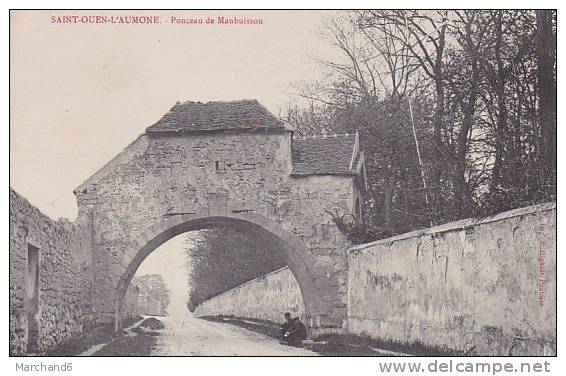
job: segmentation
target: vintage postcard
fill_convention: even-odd
[[[10,10],[9,355],[13,357],[144,356],[286,356],[459,357],[449,365],[454,372],[548,372],[548,358],[536,358],[480,370],[465,357],[557,357],[557,11],[552,9],[316,10],[129,10]],[[379,361],[379,373],[402,372],[394,363]],[[20,371],[66,371],[34,368],[31,362],[17,363]]]

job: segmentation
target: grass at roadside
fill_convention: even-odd
[[[71,339],[60,344],[56,347],[43,353],[42,355],[49,356],[76,356],[94,346],[102,344],[111,341],[114,336],[114,323],[98,324],[78,337]],[[124,326],[128,327],[143,319],[141,316],[124,319]]]
[[[164,328],[164,324],[156,318],[151,317],[144,320],[129,332],[124,332],[120,335],[114,338],[106,345],[101,349],[93,354],[93,356],[149,356],[157,341],[158,331]]]
[[[334,334],[327,334],[305,341],[303,347],[310,350],[326,356],[402,356],[410,355],[443,356],[458,356],[465,355],[446,349],[426,346],[420,343],[408,344],[392,341],[384,341],[371,338],[352,335]],[[216,322],[227,323],[234,325],[269,336],[273,338],[280,339],[280,335],[279,324],[264,320],[260,320],[244,318],[240,318],[232,316],[201,316],[200,319]]]

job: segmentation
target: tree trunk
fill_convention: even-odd
[[[433,119],[433,152],[432,175],[432,179],[431,186],[433,187],[432,196],[432,208],[434,212],[438,212],[440,210],[441,198],[441,175],[443,163],[443,154],[442,150],[443,146],[442,137],[442,132],[444,112],[445,100],[443,84],[441,78],[436,78],[436,106]]]
[[[505,150],[505,146],[508,134],[508,113],[505,87],[508,73],[501,55],[501,46],[503,39],[501,12],[497,12],[498,17],[494,20],[497,22],[497,31],[495,45],[495,55],[497,72],[492,72],[492,78],[491,82],[494,87],[497,98],[497,106],[498,110],[497,117],[497,122],[495,132],[495,158],[490,185],[490,193],[494,193],[500,183],[502,171],[503,154]]]
[[[554,75],[554,66],[556,54],[556,40],[553,31],[553,11],[549,10],[536,10],[537,30],[537,51],[539,106],[539,119],[541,131],[541,153],[543,162],[544,180],[543,184],[547,184],[553,181],[556,176],[556,110],[557,106],[556,97],[556,83]]]
[[[390,231],[393,231],[394,224],[393,223],[393,203],[394,187],[395,183],[392,171],[388,168],[385,169],[384,184],[384,210],[385,228]]]
[[[469,215],[468,211],[471,205],[469,192],[465,176],[466,159],[468,152],[468,140],[473,123],[475,113],[478,89],[479,73],[478,63],[476,59],[472,63],[472,77],[470,87],[469,95],[467,100],[463,107],[465,112],[463,122],[458,134],[456,157],[453,181],[455,189],[455,208],[461,218]]]

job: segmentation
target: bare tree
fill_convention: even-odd
[[[383,234],[475,215],[483,215],[553,199],[552,179],[556,171],[556,78],[555,12],[539,12],[524,10],[495,11],[467,10],[459,11],[365,10],[350,12],[327,23],[327,36],[342,57],[321,63],[327,73],[324,80],[301,87],[297,92],[311,104],[304,114],[296,107],[293,121],[309,132],[359,131],[365,144],[369,187],[365,208],[376,230],[384,228]]]

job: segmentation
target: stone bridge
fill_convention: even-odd
[[[79,205],[79,218],[88,223],[92,235],[93,305],[98,323],[113,320],[120,326],[120,312],[127,287],[138,267],[149,254],[169,239],[184,232],[226,226],[232,227],[248,235],[264,246],[276,249],[286,261],[299,283],[310,328],[341,328],[346,312],[347,295],[346,251],[350,245],[332,222],[328,210],[360,217],[360,198],[365,182],[364,162],[357,135],[338,135],[308,138],[294,138],[292,129],[253,99],[232,102],[179,102],[161,119],[85,182],[74,190]]]

